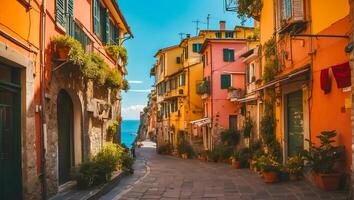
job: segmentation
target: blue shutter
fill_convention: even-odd
[[[65,25],[65,9],[64,0],[56,0],[56,22],[62,26],[64,27]]]
[[[74,15],[74,0],[67,0],[68,3],[67,8],[68,8],[67,11],[69,16],[73,17]]]
[[[96,34],[100,34],[100,19],[99,8],[99,4],[98,0],[93,0],[93,19],[94,31]]]
[[[67,29],[67,34],[68,34],[73,37],[75,36],[75,29],[74,16],[73,18],[74,14],[74,0],[67,0],[67,27],[68,31]]]
[[[109,15],[109,11],[106,7],[106,9],[104,9],[104,13],[105,11],[104,16],[105,16],[104,21],[105,29],[103,35],[104,42],[107,44],[108,42],[109,44],[111,39],[110,36],[110,24]]]
[[[192,48],[193,50],[193,52],[197,52],[197,44],[193,44]]]

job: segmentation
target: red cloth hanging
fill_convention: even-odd
[[[337,83],[337,87],[339,88],[343,88],[351,86],[351,72],[349,62],[347,62],[342,64],[333,66],[331,68]]]
[[[331,90],[331,80],[329,76],[329,68],[325,69],[323,69],[321,70],[320,79],[321,89],[325,92],[323,93],[328,94]]]

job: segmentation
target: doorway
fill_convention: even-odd
[[[65,90],[61,90],[58,95],[57,104],[57,109],[58,131],[58,154],[59,168],[59,185],[62,185],[70,181],[70,171],[73,166],[75,162],[74,157],[74,118],[73,103],[71,98],[69,94]]]
[[[304,149],[304,125],[303,100],[303,94],[302,90],[300,90],[295,92],[287,94],[286,97],[287,105],[286,110],[287,128],[286,126],[287,132],[287,142],[288,156],[292,156],[296,155],[299,151]]]
[[[19,69],[4,66],[0,64],[0,136],[0,183],[1,187],[0,194],[0,199],[22,199],[22,195],[21,150],[21,124],[20,120],[21,114],[21,107],[20,102],[21,98],[20,93],[20,73]]]

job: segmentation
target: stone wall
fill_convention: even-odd
[[[70,96],[73,102],[74,116],[74,144],[81,144],[81,147],[75,147],[74,158],[76,165],[89,158],[101,150],[106,140],[106,130],[109,123],[113,120],[118,120],[120,113],[121,98],[119,92],[114,92],[102,86],[95,85],[92,81],[83,79],[77,67],[67,64],[57,71],[53,72],[51,81],[47,90],[46,99],[46,115],[48,134],[47,140],[48,146],[46,157],[47,169],[48,196],[52,196],[58,192],[59,185],[58,182],[58,125],[57,112],[57,101],[58,95],[61,90],[65,90]]]

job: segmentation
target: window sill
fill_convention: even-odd
[[[62,32],[62,33],[66,34],[66,30],[62,25],[57,22],[55,22],[56,28]]]
[[[283,34],[292,32],[297,33],[301,32],[306,28],[307,22],[308,21],[302,20],[298,20],[288,19],[285,24],[283,24],[278,32],[279,34]]]
[[[31,4],[31,0],[18,0],[22,5],[26,7],[27,11],[28,10],[32,8]]]

